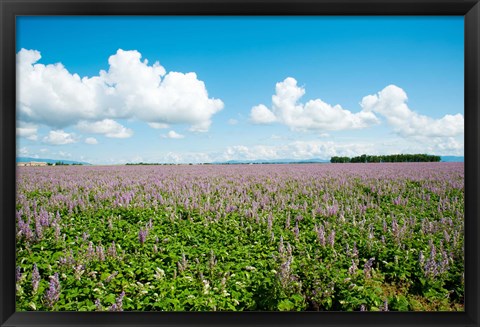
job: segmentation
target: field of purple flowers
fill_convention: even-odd
[[[83,166],[17,167],[16,305],[18,311],[186,311],[257,310],[416,311],[463,310],[464,288],[464,163],[374,163],[368,164],[126,166]]]

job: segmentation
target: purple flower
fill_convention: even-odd
[[[385,299],[383,306],[381,307],[381,311],[389,311],[388,305],[388,301],[386,300]]]
[[[74,274],[76,279],[79,280],[81,279],[81,275],[83,274],[85,270],[85,266],[83,265],[73,266]]]
[[[358,255],[358,250],[356,244],[356,240],[354,243],[354,246],[352,250],[352,255],[353,257],[357,257]]]
[[[105,261],[105,257],[104,248],[102,245],[100,245],[96,247],[96,251],[98,260],[101,261]]]
[[[449,256],[443,248],[443,241],[440,242],[440,249],[441,259],[437,261],[437,250],[432,240],[430,240],[430,253],[429,257],[425,262],[422,268],[425,276],[429,278],[434,278],[438,275],[445,273],[448,270],[450,261]]]
[[[354,275],[357,269],[357,266],[354,260],[352,258],[352,264],[349,268],[348,270],[349,274],[353,275],[353,273]]]
[[[232,205],[228,206],[227,206],[225,210],[226,213],[229,213],[234,211],[238,209],[237,208],[236,206],[230,206]]]
[[[315,230],[317,234],[317,237],[319,241],[322,246],[325,246],[325,231],[323,225],[320,225],[320,227],[315,226]]]
[[[26,239],[27,241],[31,241],[29,240],[33,239],[33,233],[31,229],[29,224],[24,222],[21,218],[20,218],[18,222],[19,235],[23,235]]]
[[[375,258],[371,258],[366,262],[364,266],[364,270],[365,278],[370,278],[371,276],[371,272]]]
[[[371,241],[374,237],[374,228],[375,227],[371,226],[369,228],[369,235],[368,237]]]
[[[108,311],[114,312],[117,311],[122,311],[120,310],[119,310],[117,304],[115,303],[113,304],[108,309]]]
[[[45,299],[46,305],[51,309],[58,300],[60,295],[60,285],[58,273],[55,273],[54,276],[50,276],[50,282],[49,287],[46,292],[44,297]]]
[[[284,250],[283,236],[280,236],[280,240],[278,248],[278,252],[281,254],[283,254]]]
[[[403,203],[403,201],[400,195],[396,198],[394,200],[393,198],[393,203],[396,205],[402,205]]]
[[[288,286],[295,278],[292,274],[291,269],[291,265],[293,261],[292,249],[290,244],[288,242],[287,245],[286,252],[284,251],[280,255],[278,259],[280,264],[279,270],[277,274],[278,280],[279,278],[280,283],[284,288]]]
[[[142,243],[142,246],[145,242],[148,234],[148,230],[146,229],[140,229],[139,233],[138,234],[138,238],[141,245]]]
[[[335,239],[335,230],[332,230],[328,237],[328,244],[332,247],[334,247]]]
[[[299,236],[299,230],[298,221],[296,221],[294,229],[294,233],[296,238],[300,237]]]
[[[327,216],[333,216],[337,214],[338,210],[338,206],[336,203],[335,205],[328,207],[327,212]]]
[[[448,242],[450,241],[450,236],[448,232],[446,231],[448,230],[444,230],[444,233],[443,231],[445,241]]]
[[[449,262],[449,256],[445,250],[443,250],[442,253],[442,261],[440,262],[441,270],[442,273],[448,270]]]
[[[398,237],[399,231],[399,227],[396,219],[394,218],[392,221],[392,232],[395,237]]]
[[[108,283],[114,278],[118,275],[118,271],[116,271],[114,272],[106,278],[105,282]]]
[[[436,249],[434,244],[432,240],[430,239],[429,243],[430,247],[430,257],[431,259],[435,259],[436,255]]]
[[[294,257],[288,256],[284,262],[280,265],[279,278],[281,283],[283,287],[286,287],[291,278],[290,273],[291,275],[291,265],[293,258]]]
[[[123,311],[123,299],[125,295],[125,293],[123,290],[122,293],[116,298],[116,302],[111,306],[109,307],[109,311]]]
[[[187,261],[186,256],[185,258],[185,254],[182,254],[182,260],[178,262],[177,263],[178,270],[179,272],[183,272],[187,267],[188,262]]]
[[[61,265],[70,266],[75,264],[76,262],[75,258],[74,257],[73,252],[71,249],[70,252],[68,255],[66,253],[66,257],[60,257],[59,260],[59,264]]]
[[[61,232],[61,228],[59,223],[55,221],[53,224],[54,228],[54,235],[56,240],[59,240],[60,238]]]
[[[92,260],[95,256],[95,251],[93,246],[93,242],[90,241],[88,247],[86,255],[87,259]]]
[[[21,268],[22,267],[18,266],[16,268],[16,280],[17,282],[21,280],[22,277]]]
[[[103,308],[99,299],[96,299],[95,302],[96,311],[103,311]]]
[[[269,213],[267,220],[268,231],[271,231],[273,223],[273,217],[272,213]]]
[[[35,264],[33,265],[32,280],[32,286],[34,295],[37,291],[39,286],[40,279],[40,276],[37,265]]]
[[[50,225],[49,216],[48,212],[42,208],[38,216],[38,220],[41,226],[43,227],[47,227]],[[37,220],[37,217],[36,218]]]
[[[424,256],[423,251],[420,251],[419,256],[419,262],[422,267],[423,267],[425,261],[425,257]]]
[[[117,257],[116,246],[114,241],[112,241],[112,243],[109,247],[107,251],[108,256],[115,258]]]
[[[39,240],[43,238],[43,228],[41,222],[37,216],[35,220],[35,226],[36,236]]]

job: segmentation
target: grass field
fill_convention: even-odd
[[[17,167],[17,230],[16,257],[17,271],[17,310],[66,311],[253,311],[304,310],[347,311],[355,310],[376,311],[463,311],[464,288],[464,163],[382,163],[374,164],[235,165],[114,166]]]

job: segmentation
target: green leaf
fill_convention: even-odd
[[[285,299],[280,302],[277,307],[279,311],[292,311],[295,307],[294,303],[287,299]]]
[[[116,295],[114,294],[109,294],[104,298],[104,302],[111,304],[115,303],[116,297]]]

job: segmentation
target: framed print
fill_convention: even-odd
[[[415,325],[478,326],[478,265],[479,69],[480,9],[478,1],[262,1],[100,1],[1,1],[1,200],[1,326],[74,325],[336,325]]]

